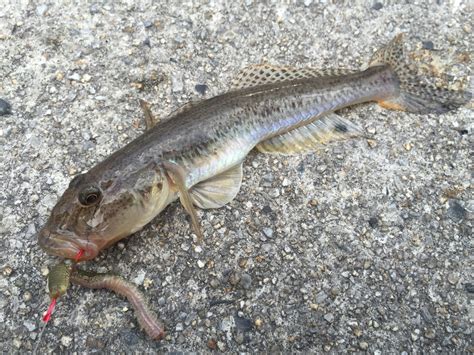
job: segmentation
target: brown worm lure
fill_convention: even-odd
[[[98,289],[108,289],[127,298],[134,310],[140,325],[152,340],[160,340],[165,336],[164,327],[155,314],[149,307],[143,295],[135,285],[119,276],[105,273],[98,273],[86,271],[77,268],[71,263],[61,262],[53,267],[50,272],[48,278],[48,283],[49,293],[51,298],[58,298],[66,293],[71,283],[89,288]]]

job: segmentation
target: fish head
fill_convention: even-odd
[[[154,166],[148,166],[142,169],[133,171],[128,173],[100,175],[92,172],[76,176],[70,183],[68,187],[53,209],[47,222],[38,235],[38,241],[41,247],[49,254],[72,259],[76,257],[79,251],[84,251],[80,260],[87,260],[92,259],[98,255],[99,251],[113,244],[119,240],[139,230],[149,222],[169,204],[176,197],[171,188],[171,182],[163,170]]]

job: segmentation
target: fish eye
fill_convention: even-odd
[[[97,204],[101,199],[102,198],[102,194],[101,190],[97,187],[93,186],[88,186],[81,191],[78,196],[78,199],[81,205],[85,206],[89,206]]]

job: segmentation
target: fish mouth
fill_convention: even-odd
[[[80,261],[90,260],[94,258],[98,255],[100,248],[88,238],[86,240],[81,238],[71,231],[51,231],[46,227],[41,229],[38,235],[38,242],[40,246],[47,254]],[[83,252],[79,259],[77,256],[80,251],[84,251]]]

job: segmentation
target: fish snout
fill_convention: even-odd
[[[78,254],[82,249],[83,253],[78,261],[89,260],[95,258],[99,252],[99,248],[93,243],[87,240],[83,240],[73,233],[68,231],[52,231],[46,225],[38,232],[38,243],[43,250],[48,254],[75,260]]]

